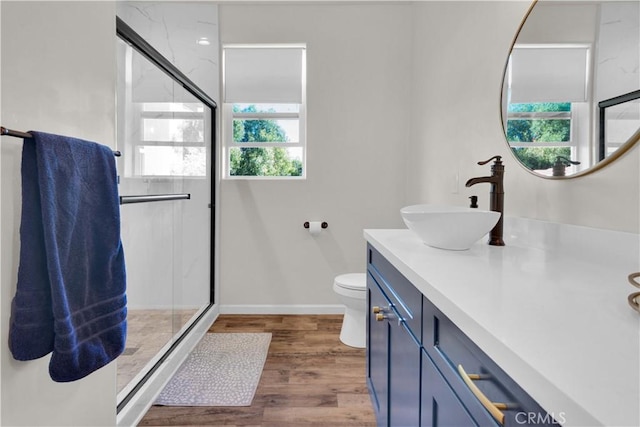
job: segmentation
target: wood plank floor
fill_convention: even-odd
[[[375,427],[375,419],[365,380],[365,350],[348,347],[339,341],[342,315],[220,315],[209,332],[272,332],[272,338],[263,373],[251,407],[172,407],[152,406],[139,425],[144,426],[168,426],[195,425],[202,426],[323,427]]]

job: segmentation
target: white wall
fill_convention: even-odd
[[[504,68],[513,38],[530,4],[526,1],[446,2],[406,4],[296,5],[220,5],[221,42],[308,42],[309,80],[308,177],[307,181],[222,181],[221,186],[220,280],[222,306],[252,304],[283,305],[336,303],[330,284],[336,273],[364,270],[364,245],[361,229],[402,227],[397,208],[411,203],[438,202],[467,205],[469,195],[478,194],[483,207],[488,207],[489,185],[464,188],[467,178],[489,174],[489,167],[475,164],[499,153],[506,164],[506,215],[633,232],[639,232],[639,153],[637,147],[610,167],[586,177],[561,181],[540,179],[524,170],[509,152],[500,121],[500,93]],[[300,227],[305,220],[326,220],[330,228],[314,239]]]
[[[534,176],[522,168],[511,154],[506,144],[500,121],[500,95],[503,72],[510,46],[521,20],[530,4],[526,2],[421,2],[414,5],[414,78],[412,84],[412,129],[407,180],[409,190],[407,203],[440,202],[467,205],[469,195],[478,194],[481,207],[488,207],[489,185],[482,184],[466,189],[464,184],[468,178],[490,174],[489,166],[477,166],[475,162],[485,160],[496,154],[502,155],[505,165],[505,215],[624,231],[639,232],[640,188],[639,162],[640,152],[637,146],[611,166],[585,177],[565,180],[547,180]]]
[[[38,130],[89,139],[113,147],[115,136],[115,2],[15,2],[1,1],[1,121],[4,126],[19,130]],[[21,362],[13,360],[7,346],[11,298],[15,292],[19,247],[19,229],[21,204],[20,163],[22,143],[18,138],[1,137],[1,224],[2,230],[0,294],[1,298],[1,337],[0,341],[1,371],[1,425],[60,425],[115,426],[116,370],[114,362],[85,378],[71,383],[54,383],[48,375],[49,355],[35,361]]]
[[[284,309],[280,305],[328,305],[340,303],[331,287],[334,276],[341,273],[365,271],[365,242],[362,236],[363,228],[395,228],[403,226],[398,212],[404,201],[405,147],[409,133],[408,125],[411,66],[411,5],[368,4],[238,5],[224,4],[219,7],[221,43],[307,43],[308,120],[307,129],[307,179],[303,181],[271,181],[227,180],[220,184],[220,286],[222,310],[244,311],[248,308],[228,308],[234,305],[265,305],[276,311]],[[330,227],[313,238],[302,226],[304,221],[327,221]]]
[[[505,192],[506,215],[638,233],[640,204],[639,149],[635,148],[612,166],[585,177],[566,180],[544,180],[524,170],[508,149],[500,121],[500,94],[504,69],[512,41],[530,4],[525,1],[484,2],[432,1],[409,4],[291,5],[253,4],[220,6],[221,43],[308,42],[308,179],[304,181],[225,181],[221,182],[220,283],[222,311],[260,311],[247,305],[289,306],[337,303],[330,284],[336,273],[365,270],[363,228],[403,228],[398,212],[402,205],[429,202],[468,205],[468,195],[479,195],[481,206],[488,207],[489,185],[464,188],[467,178],[489,174],[489,166],[479,167],[476,162],[501,154],[506,165]],[[305,220],[325,220],[330,227],[315,239],[300,227]]]

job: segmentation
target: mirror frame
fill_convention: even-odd
[[[560,176],[549,176],[540,174],[530,169],[522,164],[513,151],[506,137],[505,121],[503,104],[505,95],[504,87],[509,59],[522,29],[539,0],[533,0],[522,20],[513,38],[504,67],[503,76],[501,81],[500,98],[500,119],[501,125],[507,146],[512,157],[517,160],[518,164],[529,173],[537,177],[550,180],[563,180],[576,178],[586,176],[598,171],[612,163],[636,146],[640,140],[640,128],[621,146],[617,149],[614,153],[585,170],[570,175]]]

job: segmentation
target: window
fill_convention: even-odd
[[[508,141],[518,158],[531,169],[544,173],[551,168],[559,156],[577,161],[585,152],[585,147],[578,147],[579,134],[590,130],[579,128],[579,122],[588,123],[579,117],[590,114],[587,108],[588,93],[589,45],[548,44],[548,45],[518,45],[514,47],[508,66],[507,91],[508,101],[505,126]]]
[[[301,45],[224,45],[223,50],[223,81],[224,103],[223,108],[224,178],[272,177],[304,178],[306,157],[305,112],[305,47]]]
[[[573,136],[571,103],[518,103],[508,105],[506,135],[510,145],[519,159],[532,170],[544,170],[552,167],[558,156],[569,158],[575,158],[575,144]]]

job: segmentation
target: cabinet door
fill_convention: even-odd
[[[422,350],[422,374],[421,397],[421,414],[420,427],[457,427],[476,426],[478,425],[471,416],[432,362],[429,356]]]
[[[367,380],[376,416],[378,427],[384,427],[388,425],[388,372],[389,350],[389,324],[386,320],[378,321],[375,315],[379,314],[374,312],[372,307],[387,308],[390,304],[374,280],[368,274],[367,278],[368,292],[367,342]]]
[[[390,345],[389,368],[389,423],[390,427],[409,426],[418,426],[420,414],[420,379],[421,347],[410,332],[405,322],[398,319],[396,313],[389,316],[389,339]]]

